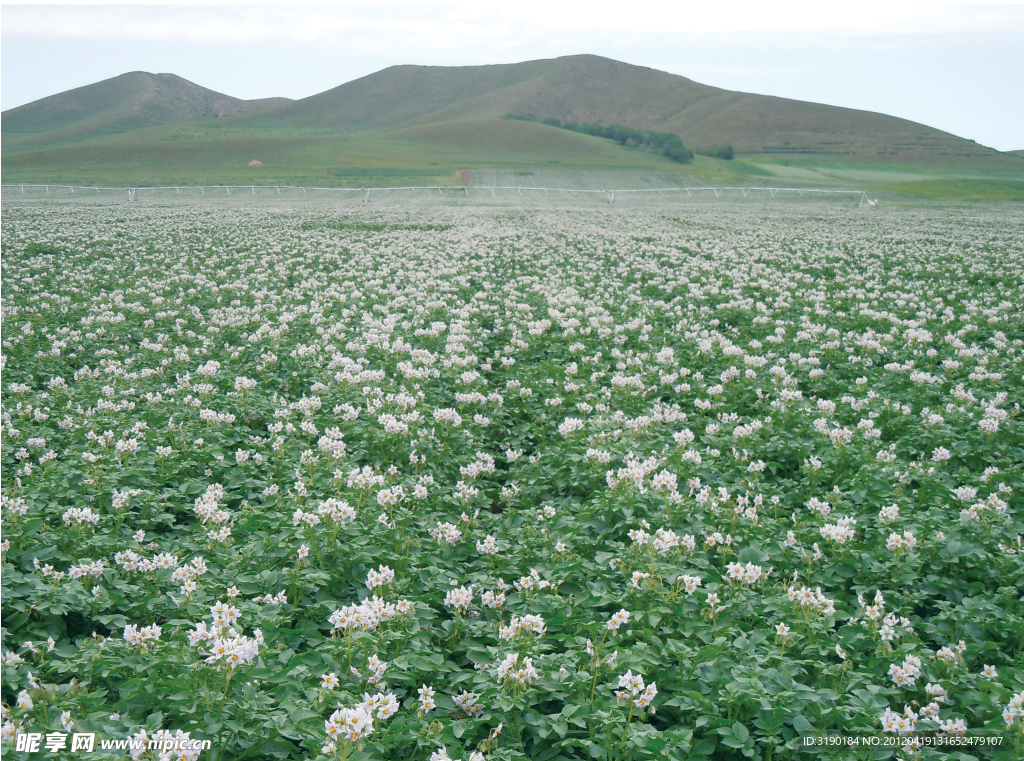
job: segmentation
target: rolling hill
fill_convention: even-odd
[[[240,114],[290,102],[285,97],[246,101],[209,90],[173,74],[153,74],[145,72],[131,72],[113,78],[45,98],[1,113],[5,152],[9,146],[21,150],[87,140],[106,135],[122,133],[153,126],[205,121]]]
[[[553,166],[586,169],[674,170],[726,182],[759,173],[793,174],[794,181],[832,181],[845,176],[821,169],[840,167],[852,182],[864,180],[856,172],[880,173],[881,178],[934,179],[945,174],[984,176],[1024,172],[1023,161],[928,126],[881,114],[715,88],[672,74],[588,54],[513,64],[463,67],[394,66],[302,100],[272,99],[245,101],[218,94],[170,74],[132,73],[30,103],[0,114],[5,181],[152,183],[231,182],[375,184],[375,178],[432,178],[450,183],[453,168],[507,166]],[[742,160],[727,162],[700,157],[691,165],[680,165],[643,150],[533,122],[502,119],[511,112],[568,121],[623,125],[641,130],[677,133],[691,149],[730,142]]]
[[[511,112],[578,122],[615,123],[639,129],[678,133],[689,146],[701,147],[723,142],[732,143],[739,153],[796,153],[834,155],[989,156],[997,152],[969,141],[904,119],[869,112],[719,89],[673,74],[590,55],[585,55],[504,65],[457,67],[394,66],[284,107],[251,116],[246,121],[252,125],[381,130],[449,122],[492,120]]]

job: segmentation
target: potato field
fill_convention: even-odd
[[[264,759],[537,761],[655,759],[1021,759],[1024,721],[1024,212],[990,208],[859,209],[846,202],[617,208],[389,207],[4,202],[2,225],[2,749],[13,758]],[[95,735],[93,751],[71,750],[75,733]],[[15,744],[31,732],[42,738],[35,754]]]

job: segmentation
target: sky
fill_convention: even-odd
[[[270,4],[149,4],[137,1],[110,5],[11,3],[0,5],[0,108],[6,110],[46,96],[136,70],[174,73],[205,87],[240,98],[307,97],[395,64],[480,65],[589,53],[672,72],[713,86],[886,113],[923,123],[1001,150],[1024,150],[1024,2],[917,2],[864,0],[844,3],[725,0],[715,3],[529,0],[339,3],[286,6]]]

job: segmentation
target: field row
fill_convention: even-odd
[[[1019,758],[1024,730],[1024,576],[1021,389],[1024,381],[1024,217],[1015,213],[863,210],[825,206],[653,210],[357,209],[5,203],[3,218],[3,740],[6,753],[23,733],[178,742],[175,758],[501,759],[754,758]],[[828,736],[891,738],[867,750]],[[951,745],[996,736],[999,744]]]

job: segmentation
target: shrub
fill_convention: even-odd
[[[707,148],[697,150],[698,154],[714,158],[730,161],[734,159],[734,150],[731,144],[716,144]]]

